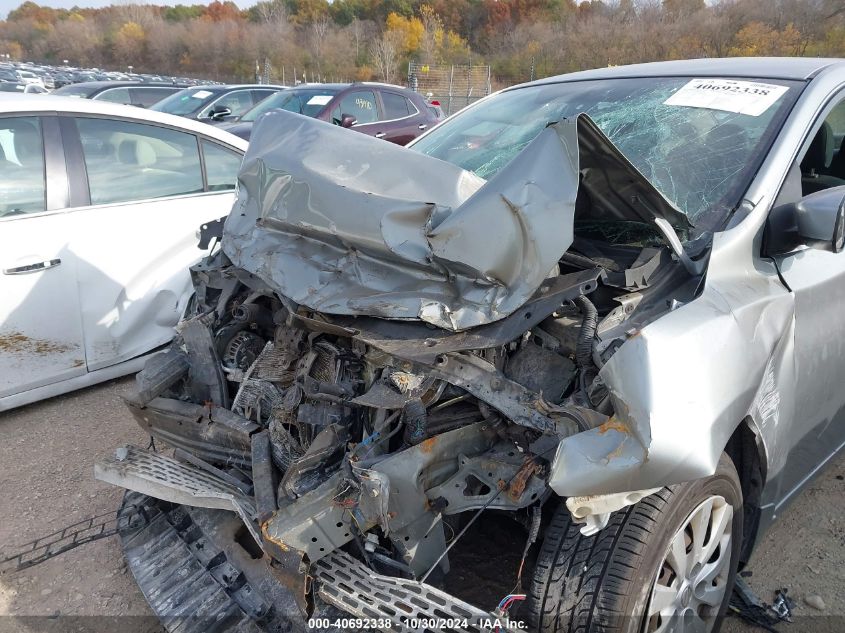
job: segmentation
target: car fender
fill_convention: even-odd
[[[550,487],[561,496],[601,495],[660,487],[713,475],[727,442],[742,421],[749,418],[765,449],[768,473],[775,473],[785,462],[787,441],[783,437],[790,427],[794,409],[794,370],[792,349],[794,326],[794,297],[773,274],[734,265],[734,273],[708,281],[700,297],[673,310],[634,333],[602,368],[600,376],[610,391],[615,413],[602,425],[561,440],[550,473]]]

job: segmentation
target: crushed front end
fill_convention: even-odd
[[[127,446],[97,466],[97,477],[144,495],[133,502],[155,506],[160,532],[197,561],[195,567],[214,577],[208,596],[220,600],[221,623],[245,615],[251,626],[294,631],[335,608],[384,630],[415,630],[409,622],[451,622],[442,630],[479,631],[494,628],[494,603],[473,605],[440,589],[450,572],[450,548],[483,512],[509,513],[523,527],[529,546],[542,530],[541,507],[560,500],[554,477],[564,440],[589,432],[647,449],[647,439],[616,415],[620,404],[599,370],[629,336],[669,308],[666,296],[693,296],[697,282],[635,208],[601,212],[600,196],[591,196],[595,224],[578,236],[573,219],[602,181],[618,181],[658,217],[674,219],[671,208],[641,179],[636,179],[588,120],[548,129],[495,179],[485,183],[444,163],[369,139],[339,137],[333,127],[280,113],[288,137],[257,134],[241,173],[241,192],[222,236],[223,249],[191,269],[197,296],[170,349],[151,358],[126,403],[155,446],[175,449],[173,455]],[[377,155],[372,162],[408,173],[419,163],[438,175],[433,203],[413,203],[416,184],[380,191],[343,161],[357,152],[356,143]],[[153,534],[126,552],[150,603],[166,618],[180,607],[161,599],[175,584],[149,581],[156,560]],[[470,233],[483,213],[491,214],[514,248],[494,252]],[[595,530],[615,502],[610,494],[601,509],[573,515]],[[649,491],[626,491],[619,508]],[[616,239],[600,239],[610,222]],[[619,452],[630,468],[637,458]]]

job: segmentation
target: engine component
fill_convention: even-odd
[[[529,389],[540,393],[547,401],[557,404],[561,402],[575,375],[575,366],[568,358],[528,341],[508,359],[504,373],[507,377]]]
[[[427,431],[427,414],[425,406],[420,398],[416,398],[407,402],[403,409],[402,418],[405,426],[404,441],[410,445],[416,445],[425,439]]]
[[[231,369],[238,369],[242,371],[247,371],[256,360],[265,346],[265,341],[258,335],[252,332],[242,330],[233,336],[226,345],[222,356],[222,360],[225,366]]]
[[[580,369],[585,370],[593,367],[592,348],[598,322],[598,314],[594,305],[587,297],[582,295],[573,301],[579,308],[583,315],[576,352],[576,361]]]

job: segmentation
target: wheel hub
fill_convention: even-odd
[[[657,633],[672,631],[690,631],[705,633],[713,629],[727,588],[732,546],[732,530],[733,508],[723,497],[714,495],[706,499],[694,509],[672,537],[657,574],[650,598],[646,631]]]

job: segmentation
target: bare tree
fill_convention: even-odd
[[[253,6],[261,21],[267,24],[287,23],[288,19],[288,12],[284,0],[270,0],[258,2]]]
[[[396,68],[399,58],[399,47],[395,39],[388,33],[384,33],[381,37],[374,42],[371,48],[371,54],[377,71],[380,75],[382,80],[387,83],[393,83],[393,79],[396,73]]]
[[[319,80],[322,80],[322,76],[323,46],[331,23],[328,15],[323,14],[311,24],[311,39],[312,49],[316,61]]]

